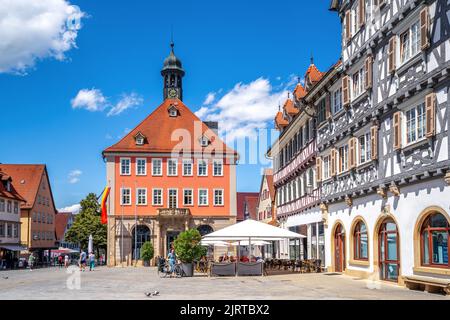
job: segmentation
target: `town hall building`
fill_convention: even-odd
[[[164,64],[161,74],[163,78],[163,103],[127,135],[117,143],[106,149],[103,153],[107,168],[107,183],[111,190],[108,206],[108,262],[109,266],[122,265],[130,265],[140,260],[140,248],[147,240],[153,243],[156,256],[166,256],[178,234],[188,229],[196,228],[204,235],[236,223],[237,208],[236,189],[236,166],[238,158],[237,152],[227,146],[217,135],[218,123],[203,123],[183,102],[183,78],[185,74],[181,61],[174,55],[174,46],[172,42],[172,49]]]

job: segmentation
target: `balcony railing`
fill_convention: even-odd
[[[158,215],[162,217],[186,217],[190,215],[190,209],[170,208],[166,208],[162,209],[158,209]]]
[[[320,199],[320,189],[314,189],[311,193],[304,196],[297,200],[291,202],[287,204],[279,206],[277,209],[277,216],[279,217],[297,213],[302,211],[310,207],[314,206],[318,204]]]
[[[285,167],[274,175],[274,184],[276,185],[278,184],[304,166],[315,156],[316,150],[316,141],[314,140],[302,150],[296,157],[293,161],[292,161]]]

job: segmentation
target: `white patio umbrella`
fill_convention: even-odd
[[[272,244],[269,242],[260,240],[259,240],[252,241],[251,245],[262,246]],[[235,246],[241,245],[242,246],[247,246],[249,245],[249,241],[247,240],[242,240],[244,241],[233,242],[232,245]]]
[[[273,241],[296,238],[306,238],[306,236],[284,229],[250,219],[230,226],[207,235],[203,237],[203,240],[209,241],[213,240],[242,242],[247,240],[251,249],[252,240],[267,241]]]
[[[224,247],[228,247],[229,245],[230,244],[224,241],[216,240],[203,240],[199,243],[204,246],[211,246]]]
[[[92,251],[93,253],[93,236],[91,235],[89,236],[88,249],[88,253],[89,255]]]

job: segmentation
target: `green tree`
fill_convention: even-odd
[[[80,212],[75,217],[73,225],[66,233],[65,238],[67,242],[79,245],[82,249],[87,250],[90,235],[92,235],[94,247],[97,249],[97,253],[99,253],[99,249],[106,249],[107,245],[107,226],[102,224],[101,223],[101,207],[97,200],[97,196],[93,193],[90,193],[87,197],[80,202],[81,208]]]
[[[197,229],[191,229],[181,233],[174,242],[174,246],[175,252],[177,256],[182,262],[186,263],[190,263],[195,260],[199,260],[201,257],[206,255],[206,248],[200,244],[202,238],[201,235]]]

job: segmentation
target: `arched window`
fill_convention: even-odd
[[[422,226],[421,231],[421,249],[422,265],[433,267],[450,268],[448,256],[449,248],[449,241],[448,241],[450,230],[450,226],[445,216],[439,213],[434,213],[427,217]]]
[[[359,260],[368,260],[368,239],[367,228],[364,222],[360,221],[359,221],[356,226],[355,226],[353,235],[354,239],[354,259]]]
[[[197,229],[200,233],[202,237],[213,232],[214,231],[212,227],[208,225],[202,225],[197,228]]]

